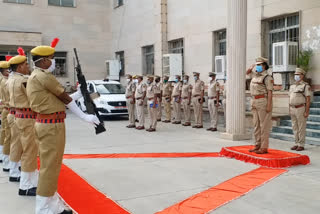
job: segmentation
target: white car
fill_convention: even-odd
[[[126,103],[125,89],[120,83],[116,81],[94,80],[88,80],[87,83],[89,93],[97,93],[101,96],[93,100],[101,116],[109,116],[124,115],[128,115],[128,111]],[[84,104],[84,100],[85,99],[81,98],[76,102],[82,111],[86,111],[86,108]]]

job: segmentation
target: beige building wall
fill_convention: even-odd
[[[49,46],[53,38],[58,37],[60,41],[56,48],[57,51],[67,51],[67,59],[68,73],[67,77],[58,78],[63,82],[69,81],[73,83],[74,76],[73,61],[73,47],[77,48],[83,71],[88,79],[101,79],[106,77],[106,69],[105,62],[110,56],[111,39],[110,24],[110,20],[111,0],[76,0],[76,8],[67,7],[49,6],[47,0],[32,0],[32,5],[11,3],[5,3],[1,0],[0,5],[1,12],[0,15],[1,22],[0,29],[0,47],[3,51],[8,48],[16,49],[17,45],[21,45],[28,51],[35,45],[43,44]],[[10,41],[9,47],[5,46],[13,36],[16,41]],[[33,42],[29,42],[31,36]],[[7,38],[2,37],[6,34]]]

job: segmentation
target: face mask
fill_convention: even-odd
[[[264,70],[263,69],[262,65],[258,65],[257,67],[256,65],[256,72],[260,73]]]
[[[177,79],[175,79],[175,82],[178,83],[180,81]]]
[[[182,81],[186,84],[187,82],[188,84],[188,80],[185,79],[185,80]]]
[[[136,79],[134,79],[134,83],[138,83],[138,80]]]
[[[56,65],[55,67],[55,59],[50,59],[51,61],[51,65],[48,69],[48,71],[52,73],[55,69]]]
[[[295,75],[294,78],[296,82],[299,82],[301,79],[299,75]]]
[[[211,77],[209,77],[208,81],[209,79],[209,82],[213,81],[213,78]]]
[[[169,81],[167,80],[162,81],[165,83],[166,83]]]
[[[198,77],[196,76],[194,76],[194,80],[197,81],[198,79]]]
[[[151,81],[148,80],[147,83],[149,86],[151,83]]]
[[[132,79],[127,79],[127,83],[129,83],[131,80]]]

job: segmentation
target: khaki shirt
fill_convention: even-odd
[[[189,98],[189,95],[192,91],[192,85],[189,83],[185,84],[183,84],[182,87],[182,92],[181,97],[184,98]]]
[[[135,98],[142,98],[144,93],[145,91],[146,93],[146,88],[147,88],[145,84],[141,82],[142,83],[137,83],[136,86]]]
[[[44,70],[37,68],[32,73],[27,82],[27,94],[30,104],[31,109],[35,112],[42,114],[52,114],[52,113],[65,111],[65,105],[57,96],[61,95],[64,91],[63,87],[51,73],[46,70]]]
[[[218,82],[216,81],[210,81],[208,88],[208,97],[216,97],[218,94],[220,90],[220,86]]]
[[[136,86],[133,82],[132,80],[131,82],[129,82],[126,88],[126,92],[125,94],[126,98],[127,98],[131,97],[132,98],[134,91],[135,93],[136,87]]]
[[[148,84],[146,96],[148,99],[154,98],[155,94],[159,94],[160,93],[160,89],[157,85],[156,83],[151,83],[149,86]]]
[[[9,91],[7,87],[7,83],[8,77],[3,76],[3,78],[1,82],[1,97],[2,103],[4,106],[8,108],[9,106],[9,102],[10,98]]]
[[[163,84],[162,83],[161,88],[163,97],[168,97],[170,96],[172,91],[172,87],[171,83],[168,82]]]
[[[201,95],[202,91],[204,90],[205,86],[204,82],[200,80],[197,80],[194,85],[192,91],[192,95],[194,96]]]
[[[182,91],[182,83],[180,82],[176,83],[174,83],[173,92],[172,93],[172,97],[180,96],[180,92]]]
[[[265,95],[267,94],[269,90],[273,91],[273,79],[272,77],[268,75],[266,71],[265,71],[260,74],[255,73],[255,76],[254,74],[250,84],[250,88],[251,96],[261,95]]]
[[[26,86],[28,78],[28,76],[15,72],[8,78],[8,85],[10,97],[10,99],[9,103],[10,107],[21,109],[24,108],[30,108],[30,105],[28,99],[26,90]]]
[[[305,104],[306,102],[306,97],[311,96],[311,88],[309,84],[303,81],[300,82],[292,85],[291,84],[289,91],[289,104],[292,105],[298,105]]]

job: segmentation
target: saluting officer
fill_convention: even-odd
[[[176,124],[181,124],[181,96],[182,88],[181,77],[180,75],[176,75],[175,77],[175,81],[172,94],[172,101],[173,105],[174,121],[171,123]]]
[[[154,82],[154,77],[152,76],[148,76],[147,79],[147,90],[146,94],[147,100],[147,106],[148,112],[150,119],[150,128],[145,131],[152,132],[156,131],[157,119],[158,109],[157,111],[158,105],[158,98],[160,94],[160,89]]]
[[[39,180],[37,189],[36,204],[36,214],[58,213],[69,214],[73,212],[67,209],[56,193],[57,189],[58,179],[61,167],[65,144],[65,126],[64,121],[66,116],[65,109],[65,104],[75,114],[86,122],[93,124],[99,124],[100,122],[96,116],[84,114],[78,107],[71,95],[71,97],[65,92],[64,88],[52,74],[55,68],[55,61],[54,57],[55,49],[58,39],[55,39],[50,46],[39,46],[31,50],[35,67],[27,82],[27,95],[32,111],[36,112],[35,135],[39,146],[40,164],[40,169]]]
[[[172,86],[170,82],[169,81],[169,75],[168,77],[167,75],[163,77],[163,82],[161,90],[162,92],[162,100],[164,104],[165,116],[165,120],[162,122],[166,123],[170,123],[171,121],[171,102]]]
[[[136,106],[138,121],[138,127],[135,128],[138,130],[142,130],[145,128],[144,125],[145,121],[144,108],[144,100],[146,96],[146,92],[147,88],[145,84],[141,81],[143,81],[143,77],[139,75],[137,75],[137,78],[138,82],[136,85],[135,98],[136,102]]]
[[[211,126],[206,130],[209,131],[217,131],[218,117],[219,98],[220,90],[220,86],[218,82],[216,80],[216,74],[212,72],[209,73],[209,78],[208,95],[208,107],[211,120]]]
[[[157,101],[158,100],[157,116],[157,121],[159,122],[161,121],[162,113],[162,86],[163,88],[161,81],[161,77],[156,75],[154,78],[155,78],[155,82],[156,86],[159,91],[158,97]]]
[[[28,77],[30,73],[29,67],[26,56],[25,57],[22,48],[17,50],[22,54],[12,58],[9,62],[13,73],[8,82],[10,98],[10,105],[14,107],[16,112],[15,117],[15,124],[17,132],[17,143],[21,145],[22,150],[21,159],[21,175],[19,191],[18,195],[36,196],[36,189],[38,181],[37,160],[38,148],[37,144],[35,140],[34,130],[35,118],[35,113],[30,109],[30,105],[27,97],[26,88]]]
[[[9,69],[10,65],[8,61],[10,57],[6,55],[7,61],[1,61],[0,64],[0,68],[2,79],[1,77],[0,88],[0,94],[1,100],[3,107],[1,115],[1,141],[2,149],[3,171],[5,172],[9,172],[9,164],[10,144],[11,132],[8,123],[7,117],[9,113],[9,92],[6,86],[6,83],[8,79],[9,73]]]
[[[129,125],[126,127],[129,128],[135,128],[135,94],[136,86],[132,79],[132,76],[128,74],[127,76],[127,80],[126,95],[125,93],[129,117]]]
[[[191,126],[191,110],[190,106],[191,104],[192,86],[189,82],[189,77],[188,75],[184,75],[183,80],[182,91],[181,95],[182,101],[182,106],[184,113],[184,121],[183,126]]]
[[[254,132],[256,144],[254,149],[250,150],[250,152],[254,152],[258,154],[264,154],[268,153],[269,141],[269,137],[270,131],[272,124],[272,99],[273,83],[273,79],[267,72],[269,67],[267,63],[267,59],[260,57],[256,58],[256,64],[251,66],[247,71],[247,74],[253,74],[253,77],[250,84],[250,90],[252,98],[252,108],[254,128]],[[253,73],[252,72],[255,67],[255,72]]]
[[[203,111],[204,93],[205,87],[204,82],[200,80],[200,73],[196,72],[193,72],[194,80],[195,82],[192,91],[192,103],[194,110],[195,122],[194,126],[191,127],[195,128],[203,128]]]
[[[306,122],[309,115],[310,106],[311,88],[309,84],[303,81],[304,77],[306,73],[303,69],[297,67],[295,74],[295,84],[290,86],[289,95],[289,110],[292,122],[292,126],[295,137],[295,145],[290,149],[298,151],[302,151],[304,150],[306,131]]]

